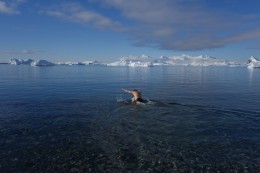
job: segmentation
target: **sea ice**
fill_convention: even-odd
[[[253,56],[251,56],[248,60],[247,68],[260,68],[260,61],[256,58]]]

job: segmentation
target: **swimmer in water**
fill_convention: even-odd
[[[139,90],[134,89],[136,90],[131,90],[121,89],[125,92],[133,95],[132,101],[136,103],[139,102],[143,102],[142,95],[141,96],[141,91]]]

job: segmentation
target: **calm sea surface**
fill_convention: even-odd
[[[146,68],[75,66],[33,67],[24,65],[18,66],[0,65],[0,173],[23,172],[109,172],[115,173],[128,172],[233,172],[260,172],[260,69],[249,70],[241,67],[234,68],[226,67],[177,67],[173,66]],[[131,100],[131,95],[122,92],[121,88],[142,90],[143,97],[150,101],[144,105],[118,102],[118,100]]]

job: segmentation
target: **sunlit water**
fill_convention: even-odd
[[[260,172],[260,69],[249,70],[245,68],[213,67],[164,67],[142,68],[111,67],[75,66],[36,67],[0,65],[0,172],[124,172],[244,172]],[[133,89],[141,89],[145,99],[150,101],[144,105],[118,102],[117,100],[130,100],[131,96],[122,92],[120,88]]]

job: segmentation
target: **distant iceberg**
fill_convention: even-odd
[[[31,59],[24,60],[22,59],[17,59],[13,58],[9,60],[9,63],[12,65],[29,65],[34,61]]]
[[[122,60],[118,62],[108,63],[107,66],[122,66],[137,67],[152,67],[153,65],[153,63],[152,62],[148,62],[134,61],[124,60]]]
[[[120,59],[119,61],[111,63],[108,63],[107,66],[121,66],[138,67],[152,67],[153,65],[152,58],[150,56],[142,55],[140,56],[125,56],[121,58]]]
[[[153,59],[149,56],[144,55],[140,56],[136,56],[122,57],[119,61],[107,64],[109,66],[119,66],[144,67],[161,66],[165,65],[182,66],[232,66],[232,67],[241,65],[241,64],[234,62],[227,61],[223,60],[218,60],[217,58],[209,56],[202,56],[204,55],[196,56],[191,56],[185,55],[168,57],[164,56],[162,56],[157,59]]]
[[[57,65],[86,65],[79,62],[74,62],[69,61],[65,62],[58,62]]]
[[[28,60],[18,59],[13,58],[9,60],[9,63],[12,65],[24,65],[39,66],[52,66],[56,64],[50,62],[46,60],[38,60],[26,59]]]
[[[192,57],[193,56],[184,55],[180,55],[182,56],[177,56],[169,57],[168,59],[164,57],[164,60],[165,58],[167,64],[174,65],[191,66],[226,66],[230,64],[229,62],[222,60],[218,60],[217,58],[209,56],[203,56],[203,55]]]
[[[106,64],[96,61],[89,61],[77,62],[73,62],[69,61],[67,62],[58,62],[57,65],[106,65]]]
[[[251,56],[248,60],[248,62],[247,67],[250,68],[260,68],[260,61],[256,58],[253,56]]]
[[[166,57],[168,56],[162,56],[158,58],[153,58],[147,55],[133,56],[129,55],[131,56],[124,56],[119,59],[120,60],[115,62],[109,63],[103,63],[96,61],[92,61],[74,62],[70,61],[64,62],[59,62],[55,64],[45,60],[39,60],[35,61],[31,59],[26,60],[20,59],[10,59],[9,64],[15,65],[19,65],[24,64],[35,66],[42,66],[65,65],[86,65],[90,66],[92,65],[96,66],[100,65],[113,66],[117,66],[138,67],[142,67],[165,66],[221,66],[238,67],[238,66],[252,68],[260,67],[260,62],[254,57],[250,57],[247,64],[246,63],[242,63],[231,61],[222,60],[211,56],[206,56],[202,55],[198,56],[193,56],[185,55]]]
[[[31,66],[54,66],[55,64],[50,62],[46,60],[35,60],[37,61],[33,61],[31,64]]]

